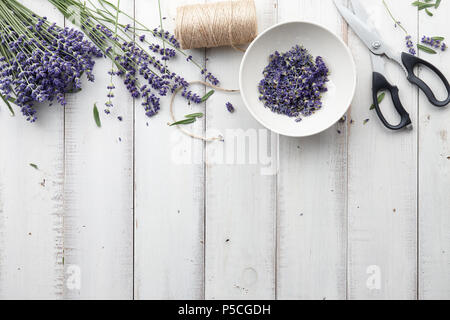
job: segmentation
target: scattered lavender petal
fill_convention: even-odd
[[[235,109],[233,105],[229,102],[227,102],[226,105],[227,110],[231,113],[234,113],[235,111]]]

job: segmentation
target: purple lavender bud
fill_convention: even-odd
[[[235,109],[233,105],[229,102],[226,103],[226,107],[228,111],[228,112],[233,113],[235,112]]]
[[[303,47],[298,46],[294,46],[291,50],[285,53],[274,52],[269,58],[270,62],[263,72],[264,78],[259,82],[258,89],[260,94],[259,100],[263,102],[264,106],[276,113],[286,115],[293,118],[301,119],[300,115],[309,116],[322,108],[321,96],[323,92],[327,91],[326,85],[329,71],[322,57],[313,58]]]
[[[411,35],[407,35],[405,38],[406,42],[406,47],[407,47],[409,52],[413,55],[417,54],[416,53],[416,52],[414,48],[414,43],[413,43]]]

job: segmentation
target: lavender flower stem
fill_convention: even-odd
[[[138,28],[134,27],[133,29],[136,31],[150,32],[152,35],[156,37],[157,35],[154,31],[149,29],[143,24],[125,12],[121,10],[117,10],[126,17],[134,20],[136,24],[140,26],[142,28]],[[188,54],[182,50],[181,50],[175,46],[169,41],[165,40],[167,39],[162,38],[163,44],[171,46],[174,49],[178,52],[188,58]],[[204,69],[203,68],[198,62],[193,59],[189,60],[200,69]],[[147,41],[144,41],[148,44],[151,44]],[[98,1],[102,2],[102,0]]]
[[[386,2],[384,1],[386,0],[383,0],[383,4],[387,11],[390,16],[396,25],[398,25],[407,35],[409,34],[408,32],[402,25],[398,20],[396,20],[388,6]]]
[[[110,81],[112,85],[113,83],[114,69],[116,53],[116,43],[114,43],[113,52],[114,52],[113,57],[114,55],[114,59],[112,59],[112,67]],[[119,13],[118,10],[116,15],[115,22],[115,32],[114,37],[117,37],[118,27],[117,23],[118,24]],[[120,0],[117,0],[117,8],[120,8]],[[112,90],[114,89],[110,89],[110,95],[112,94]]]
[[[163,23],[161,7],[161,2],[162,1],[158,0],[158,5],[160,20],[160,24],[161,32],[164,32]],[[165,52],[166,49],[166,45],[164,40],[163,42],[163,48]],[[164,61],[165,65],[166,67],[166,61]]]

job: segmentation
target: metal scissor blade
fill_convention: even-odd
[[[369,16],[365,8],[364,8],[359,0],[350,0],[351,5],[356,16],[361,20],[368,22],[369,18]],[[372,28],[373,30],[374,32],[374,28]]]
[[[369,29],[366,23],[362,22],[356,15],[347,8],[340,4],[335,0],[335,4],[338,10],[342,16],[354,31],[369,49],[375,54],[380,55],[384,54],[383,42],[381,40],[377,32]]]
[[[371,23],[369,14],[365,7],[362,4],[360,0],[350,0],[350,3],[352,7],[355,14],[360,20],[365,22],[368,29],[370,29],[372,33],[381,39],[382,38],[379,33],[375,26]]]
[[[384,75],[385,73],[385,61],[381,56],[375,55],[371,55],[371,60],[372,64],[373,72],[377,72]]]

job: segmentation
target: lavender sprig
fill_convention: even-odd
[[[442,51],[446,51],[447,47],[447,45],[442,41],[446,40],[442,37],[429,37],[424,35],[421,40],[421,43],[426,45],[430,47],[435,49],[439,49]]]
[[[399,26],[402,31],[406,34],[405,39],[405,43],[409,53],[413,55],[416,55],[417,53],[414,47],[414,44],[412,40],[412,37],[406,29],[401,23],[400,21],[396,19],[391,11],[388,6],[385,0],[383,0],[383,4],[392,20],[394,21],[396,27]]]
[[[414,43],[412,41],[412,37],[409,35],[408,34],[405,38],[406,42],[406,47],[407,47],[410,54],[415,55],[416,55],[417,52],[416,51],[414,47]]]
[[[109,91],[107,96],[109,100],[104,104],[107,108],[105,111],[106,114],[109,114],[110,112],[109,108],[113,107],[112,99],[114,98],[114,95],[113,91],[115,88],[114,81],[113,83],[113,78],[116,74],[117,72],[115,69],[114,61],[112,64],[110,72],[110,84],[107,88]],[[117,12],[114,23],[115,29],[114,34],[114,38],[117,38],[118,28],[118,23],[119,13]],[[113,54],[115,60],[116,57],[116,44],[114,43],[113,50]],[[120,0],[118,0],[117,7],[118,9],[120,6]]]

